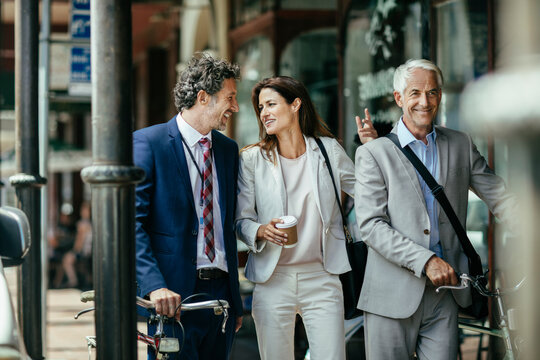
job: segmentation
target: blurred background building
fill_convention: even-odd
[[[504,36],[503,19],[506,10],[501,0],[145,0],[132,0],[133,88],[124,90],[134,97],[134,122],[137,129],[169,120],[176,113],[172,93],[178,73],[196,51],[205,51],[237,62],[242,68],[242,80],[237,84],[240,109],[225,132],[242,146],[258,141],[258,128],[250,100],[251,87],[262,78],[277,75],[289,75],[304,81],[321,115],[352,158],[358,145],[354,117],[368,107],[381,136],[399,119],[400,110],[394,103],[392,92],[393,70],[408,58],[426,58],[435,62],[443,71],[445,82],[438,123],[459,130],[468,130],[459,114],[459,106],[465,86],[480,77],[499,70],[512,61],[507,52],[516,37]],[[80,170],[91,163],[91,115],[88,70],[79,69],[90,56],[84,21],[86,0],[51,0],[51,36],[43,41],[50,48],[49,67],[41,69],[48,74],[49,85],[46,91],[49,108],[47,116],[47,174],[47,223],[49,228],[55,227],[62,211],[70,207],[76,221],[82,203],[90,199],[90,189],[80,179]],[[1,131],[0,154],[0,179],[7,185],[7,177],[14,173],[14,0],[3,0],[0,4],[0,120]],[[498,231],[496,222],[481,201],[471,192],[467,229],[470,237],[492,275],[497,274],[498,264],[496,254],[511,254],[511,246]],[[505,139],[478,132],[473,139],[494,170],[511,184],[516,173],[507,171],[511,152]],[[1,190],[1,204],[11,204],[14,189],[6,185]]]

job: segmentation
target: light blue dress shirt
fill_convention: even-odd
[[[427,135],[428,145],[424,144],[421,140],[417,140],[407,128],[403,122],[403,118],[400,118],[397,129],[398,138],[402,147],[409,146],[425,166],[438,183],[439,179],[439,168],[438,155],[436,143],[436,134],[435,129]],[[417,170],[417,174],[426,205],[430,222],[430,242],[429,249],[434,252],[438,257],[443,258],[442,249],[439,237],[439,231],[437,201],[429,187],[425,182]]]

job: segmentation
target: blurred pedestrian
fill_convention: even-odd
[[[67,287],[73,287],[76,283],[76,277],[73,277],[73,273],[70,273],[69,265],[69,261],[65,262],[64,258],[66,254],[72,250],[75,242],[75,227],[72,218],[73,208],[71,204],[66,203],[61,206],[58,223],[49,234],[49,239],[48,239],[50,250],[49,263],[53,277],[52,278],[52,288],[58,288],[64,285],[64,277],[67,277]],[[66,266],[68,270],[66,273]]]
[[[68,279],[68,287],[92,288],[92,229],[90,207],[89,202],[82,202],[80,209],[80,218],[76,224],[76,234],[73,248],[64,255],[62,261],[62,265]]]

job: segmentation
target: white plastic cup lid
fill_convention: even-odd
[[[297,221],[296,217],[288,215],[289,216],[282,216],[278,218],[284,221],[283,223],[278,223],[275,225],[277,229],[278,228],[289,228],[294,226],[297,225],[298,221]]]

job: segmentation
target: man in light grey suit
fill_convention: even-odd
[[[389,138],[379,138],[360,147],[356,153],[356,171],[355,199],[361,199],[362,206],[356,207],[356,215],[361,235],[369,247],[365,278],[358,307],[365,311],[365,330],[366,352],[368,359],[409,359],[416,353],[419,359],[456,359],[458,346],[457,323],[458,306],[468,306],[471,302],[470,291],[444,291],[437,295],[434,287],[458,283],[456,273],[468,273],[467,258],[446,215],[414,167]],[[394,97],[397,104],[403,111],[403,115],[392,131],[396,133],[402,147],[409,145],[445,191],[461,223],[465,226],[469,188],[486,202],[492,212],[504,220],[513,205],[513,199],[506,193],[503,181],[493,173],[468,136],[463,133],[434,125],[442,94],[443,77],[439,67],[426,60],[410,60],[396,69],[394,77]]]

